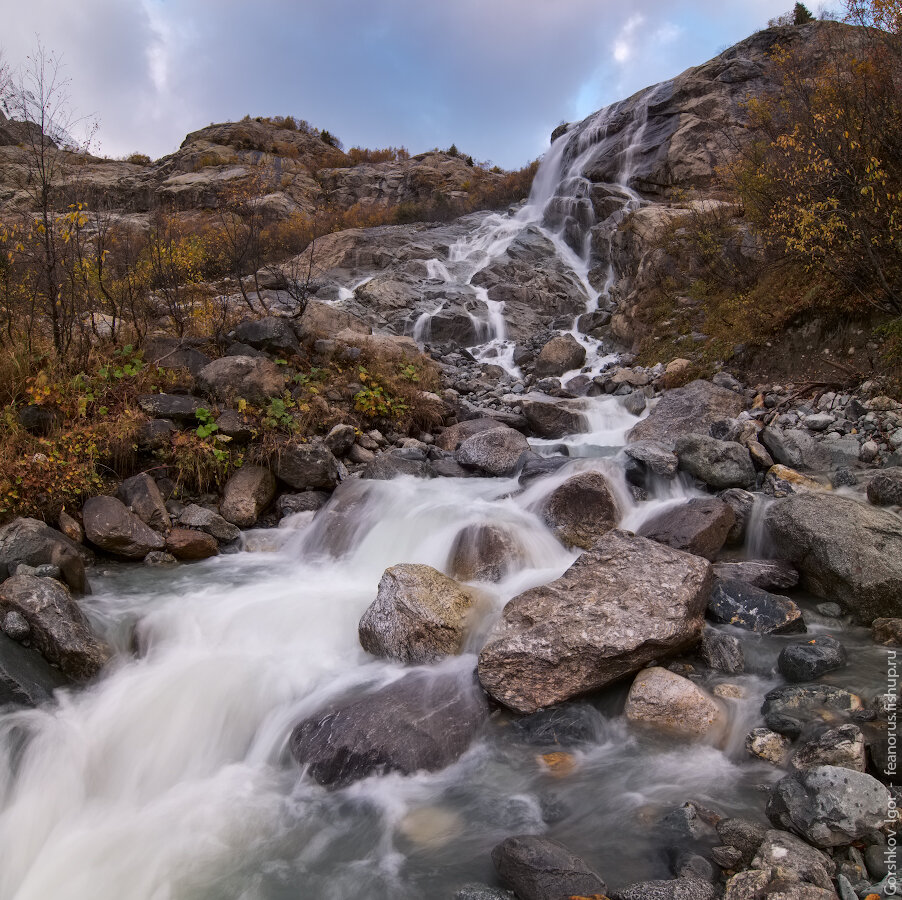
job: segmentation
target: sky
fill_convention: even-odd
[[[787,0],[233,0],[31,0],[10,5],[1,18],[0,51],[13,68],[25,62],[38,43],[61,58],[73,113],[86,122],[97,122],[93,152],[116,158],[138,150],[156,159],[177,149],[187,133],[209,124],[259,115],[293,115],[337,135],[346,146],[406,146],[411,153],[454,145],[477,159],[516,169],[547,150],[551,130],[561,121],[576,121],[612,102],[705,61],[794,6]]]

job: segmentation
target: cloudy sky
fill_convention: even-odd
[[[561,120],[575,121],[604,105],[708,59],[794,5],[786,0],[129,0],[27,0],[4,12],[0,42],[6,61],[15,67],[33,50],[37,39],[63,59],[73,109],[99,123],[96,152],[115,157],[139,150],[155,158],[175,150],[187,133],[210,123],[256,115],[292,114],[339,136],[347,146],[406,146],[412,153],[453,144],[478,159],[516,168],[545,151],[551,129]]]

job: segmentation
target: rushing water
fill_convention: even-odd
[[[629,729],[621,714],[625,685],[582,705],[584,739],[573,747],[573,772],[553,772],[506,714],[498,712],[460,761],[438,773],[370,778],[342,790],[328,791],[311,781],[290,758],[285,745],[293,724],[337,698],[367,692],[410,670],[368,657],[357,642],[358,619],[374,598],[383,569],[398,563],[424,563],[446,570],[453,541],[464,527],[490,523],[504,526],[523,546],[524,564],[500,583],[477,585],[484,599],[466,653],[433,668],[471,676],[480,642],[508,598],[561,575],[576,557],[553,538],[538,513],[545,495],[577,470],[592,469],[606,473],[622,506],[622,527],[636,528],[651,514],[694,493],[688,482],[666,482],[647,503],[634,503],[624,481],[621,449],[635,420],[614,397],[578,401],[587,429],[564,440],[532,442],[537,452],[570,456],[565,468],[520,488],[517,478],[349,481],[317,516],[299,514],[277,530],[249,532],[244,551],[169,571],[113,565],[93,576],[95,594],[84,602],[93,624],[120,652],[110,670],[88,691],[60,692],[51,707],[0,714],[0,900],[358,900],[449,898],[465,882],[493,880],[489,851],[503,837],[522,832],[549,833],[583,856],[614,886],[670,874],[674,850],[692,842],[658,824],[665,813],[691,799],[725,813],[761,817],[761,785],[774,781],[777,770],[746,758],[741,739],[756,719],[763,694],[778,681],[772,672],[779,649],[789,639],[740,634],[750,663],[747,674],[730,678],[745,696],[728,704],[731,731],[720,745],[686,744]],[[486,217],[474,232],[426,267],[429,279],[465,286],[527,227],[540,228],[582,283],[590,310],[600,297],[589,281],[589,230],[595,223],[583,169],[618,111],[603,111],[554,143],[538,173],[529,202],[514,215]],[[855,667],[835,673],[835,682],[872,694],[879,684],[884,657],[865,634],[806,610],[816,629],[842,631]],[[501,307],[475,288],[487,311],[477,352],[515,371]],[[626,127],[618,187],[621,216],[640,202],[629,183],[652,92]],[[604,349],[580,334],[590,351],[589,367],[604,364]],[[428,315],[415,325],[418,339],[428,337]]]

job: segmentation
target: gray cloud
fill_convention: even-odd
[[[515,167],[544,152],[550,131],[559,120],[580,118],[601,106],[704,61],[792,5],[788,0],[676,0],[635,0],[629,4],[595,0],[263,0],[85,0],[70,5],[53,0],[31,0],[4,18],[3,46],[10,61],[16,64],[33,47],[37,33],[47,48],[63,55],[74,105],[81,114],[96,114],[100,123],[100,152],[115,156],[139,149],[155,157],[174,150],[186,133],[214,121],[237,119],[244,115],[293,114],[338,134],[347,145],[405,145],[413,152],[453,143],[476,157]]]

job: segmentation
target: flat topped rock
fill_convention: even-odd
[[[709,595],[712,577],[709,562],[617,529],[604,535],[591,550],[584,552],[560,579],[514,597],[504,608],[503,615],[490,634],[479,658],[478,675],[487,692],[502,704],[524,714],[594,691],[666,654],[687,648],[697,643],[703,628],[703,611]]]

